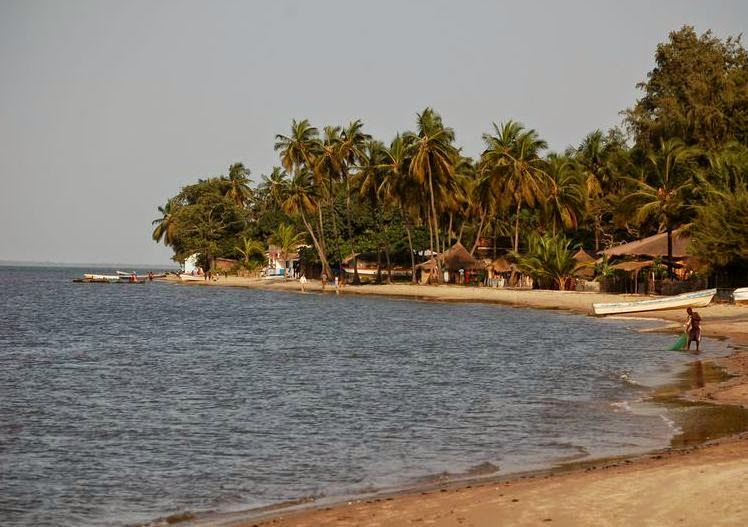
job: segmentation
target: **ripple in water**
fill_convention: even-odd
[[[666,351],[673,336],[635,333],[652,322],[599,320],[564,313],[468,304],[445,304],[348,296],[299,295],[248,290],[189,287],[159,283],[139,285],[74,284],[69,280],[84,270],[0,267],[0,514],[8,525],[121,525],[186,510],[231,510],[262,506],[310,496],[335,496],[411,484],[442,474],[471,474],[535,468],[582,456],[639,451],[665,445],[674,432],[658,407],[638,408],[649,387],[670,377],[684,357]]]

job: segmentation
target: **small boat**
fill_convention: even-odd
[[[188,282],[193,281],[204,281],[205,279],[204,275],[194,275],[186,273],[182,273],[178,275],[180,279],[182,281]]]
[[[741,303],[748,303],[748,287],[744,287],[733,290],[733,299],[736,304]]]
[[[627,313],[674,309],[692,307],[704,307],[709,304],[716,293],[716,289],[709,289],[700,291],[685,293],[679,295],[653,298],[639,301],[608,303],[596,303],[592,304],[593,310],[596,315],[605,315]]]

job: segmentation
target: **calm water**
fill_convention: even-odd
[[[588,455],[633,452],[667,445],[675,430],[665,409],[640,401],[652,387],[671,378],[687,356],[665,350],[675,339],[669,335],[636,333],[653,322],[602,320],[562,313],[467,304],[445,304],[348,296],[279,293],[250,290],[189,287],[155,282],[142,285],[75,284],[70,281],[85,270],[0,267],[0,522],[4,525],[120,525],[140,522],[180,511],[235,510],[304,497],[336,496],[412,484],[440,473],[466,474],[488,463],[504,473]],[[713,353],[724,352],[725,345],[712,340],[706,346]]]

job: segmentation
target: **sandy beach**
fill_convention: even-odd
[[[407,491],[396,495],[368,497],[330,506],[312,505],[264,513],[258,517],[257,512],[199,516],[190,521],[191,525],[232,526],[404,526],[423,525],[448,526],[543,525],[588,526],[613,525],[748,525],[748,432],[737,435],[683,448],[671,448],[628,459],[603,460],[534,474],[497,477],[465,483],[454,483],[435,488]],[[449,302],[485,302],[544,309],[560,309],[591,315],[591,303],[633,300],[636,296],[589,293],[398,284],[345,286],[337,294],[369,294]],[[684,399],[703,403],[737,405],[748,409],[748,306],[714,304],[701,309],[705,336],[729,339],[733,353],[712,361],[730,375],[721,382],[707,382],[682,394]],[[193,283],[197,285],[247,287],[301,293],[299,281],[273,281],[237,278],[222,278],[216,281]],[[664,320],[658,331],[678,331],[686,315],[681,309],[632,315]],[[322,294],[321,283],[311,280],[305,288],[308,293]],[[336,289],[328,284],[323,293],[336,294]]]

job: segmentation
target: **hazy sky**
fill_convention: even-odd
[[[256,181],[279,163],[273,147],[275,133],[287,133],[292,119],[308,118],[318,127],[362,118],[368,132],[388,143],[396,132],[415,128],[415,115],[429,105],[440,113],[466,154],[477,157],[482,149],[481,135],[494,123],[514,119],[536,129],[555,151],[579,142],[589,131],[620,124],[620,111],[632,105],[639,93],[634,86],[652,69],[655,46],[683,24],[694,25],[699,33],[711,28],[719,38],[744,32],[748,21],[748,1],[548,1],[544,2],[434,1],[166,1],[0,0],[0,260],[106,263],[168,264],[172,252],[150,240],[156,209],[183,186],[202,178],[224,174],[231,163],[243,161]]]

